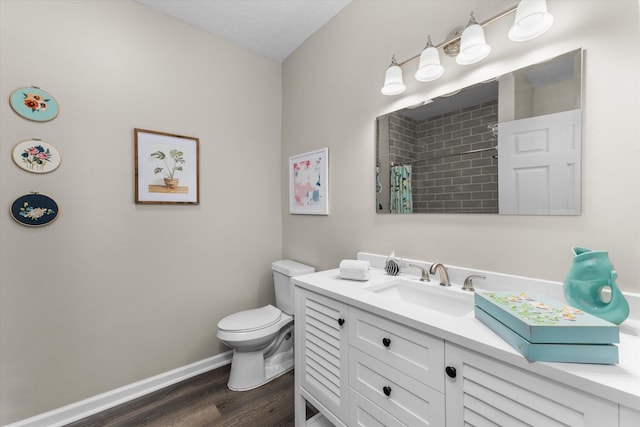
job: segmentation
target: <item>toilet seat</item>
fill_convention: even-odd
[[[228,316],[219,321],[218,326],[219,330],[227,332],[249,332],[267,328],[275,324],[282,318],[282,311],[271,304],[261,308],[246,310]]]
[[[219,321],[218,328],[217,337],[227,344],[228,346],[235,347],[236,343],[242,343],[247,344],[253,341],[259,341],[279,332],[282,327],[293,322],[293,316],[284,313],[274,306],[270,305],[260,308],[247,310],[230,315]]]

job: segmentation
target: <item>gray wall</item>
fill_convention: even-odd
[[[216,323],[228,313],[273,302],[270,262],[281,257],[282,245],[280,190],[281,65],[130,1],[43,1],[1,0],[0,5],[0,188],[0,385],[0,426],[198,361],[227,350],[216,338]],[[134,131],[136,127],[200,138],[200,206],[134,205]],[[33,84],[51,92],[62,106],[59,116],[49,123],[26,121],[11,110],[7,101],[12,90]],[[58,219],[47,227],[30,229],[10,219],[8,209],[14,199],[33,190],[53,197],[61,207]],[[29,174],[15,166],[10,157],[15,143],[32,138],[41,138],[61,150],[61,168],[46,175]]]
[[[639,78],[639,10],[637,1],[548,0],[548,6],[555,18],[554,26],[539,39],[518,43],[510,41],[506,35],[512,19],[506,18],[486,27],[486,37],[493,51],[482,63],[466,66],[457,65],[454,59],[441,55],[446,74],[434,82],[422,83],[414,80],[415,62],[403,69],[407,93],[392,98],[379,94],[392,53],[401,61],[419,53],[429,33],[437,44],[455,27],[465,25],[470,10],[481,21],[507,8],[504,1],[354,1],[283,63],[283,160],[293,154],[328,145],[330,156],[330,216],[322,217],[284,215],[284,255],[301,258],[321,269],[335,267],[342,258],[352,258],[358,250],[387,254],[394,250],[396,255],[552,280],[562,281],[571,261],[571,245],[607,250],[618,272],[618,284],[627,291],[640,291],[640,231],[640,191]],[[375,214],[375,201],[375,117],[433,98],[578,48],[585,48],[583,154],[583,214],[574,217],[427,214],[399,215]],[[286,174],[282,172],[283,192],[286,188]]]

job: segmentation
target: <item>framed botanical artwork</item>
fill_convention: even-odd
[[[142,204],[199,204],[199,138],[190,137],[135,128],[135,202]]]
[[[324,148],[293,156],[289,158],[289,213],[296,214],[328,215],[328,148]]]
[[[16,165],[29,172],[41,174],[51,172],[58,168],[61,162],[61,155],[54,146],[39,139],[33,139],[18,143],[14,148],[12,152],[13,159]]]
[[[21,196],[12,203],[11,210],[11,214],[14,220],[25,226],[42,226],[47,225],[57,219],[59,210],[56,202],[48,196],[37,193],[32,193]]]
[[[16,89],[10,96],[10,104],[13,110],[21,116],[27,119],[40,122],[44,122],[52,120],[57,117],[59,110],[59,105],[57,101],[52,95],[38,87],[32,86]]]

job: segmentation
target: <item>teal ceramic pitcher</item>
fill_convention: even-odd
[[[629,315],[629,306],[624,296],[615,283],[617,275],[606,251],[594,251],[580,247],[573,247],[574,258],[564,283],[564,294],[567,301],[570,305],[615,324],[621,324]],[[610,287],[610,301],[604,301],[600,292],[606,287]]]

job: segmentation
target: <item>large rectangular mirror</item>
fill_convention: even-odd
[[[507,73],[490,80],[426,102],[381,116],[376,119],[376,209],[378,213],[488,213],[542,215],[580,215],[581,205],[582,48],[546,61]]]

